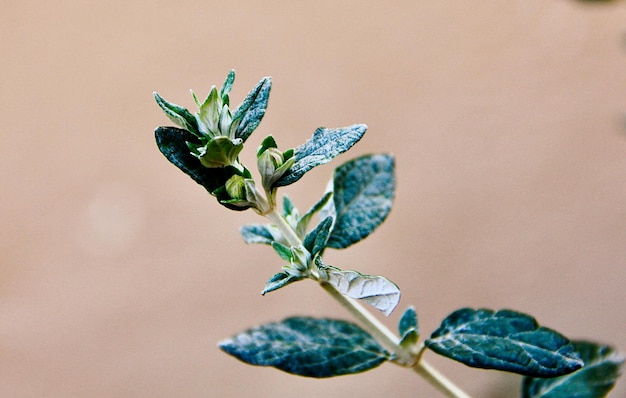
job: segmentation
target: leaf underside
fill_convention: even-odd
[[[288,373],[315,378],[323,378],[362,372],[374,368],[389,359],[389,354],[366,332],[356,325],[345,321],[304,317],[293,317],[277,323],[271,323],[250,329],[220,343],[220,349],[248,364],[274,367]]]
[[[610,392],[621,373],[624,363],[624,356],[608,346],[582,341],[574,341],[573,345],[585,363],[584,367],[570,374],[554,378],[540,378],[526,377],[523,382],[522,393],[522,398],[599,398],[604,397]]]
[[[580,368],[583,364],[574,347],[565,337],[555,331],[539,326],[534,318],[521,313],[509,310],[494,311],[483,309],[477,310],[466,308],[454,312],[444,320],[442,324],[425,343],[427,347],[442,355],[473,367],[502,370],[535,377],[554,377],[570,373]]]
[[[335,216],[335,223],[326,246],[337,249],[343,249],[369,236],[387,217],[392,207],[395,188],[394,159],[391,155],[367,155],[345,163],[336,169],[333,181],[334,188],[333,201]]]

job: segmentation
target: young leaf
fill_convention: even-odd
[[[271,244],[273,248],[276,252],[283,260],[288,261],[292,261],[292,252],[291,248],[280,243],[274,240]]]
[[[307,172],[316,166],[328,163],[335,157],[351,148],[355,143],[359,141],[368,127],[362,124],[358,124],[347,127],[331,129],[323,128],[318,128],[314,133],[312,137],[303,144],[294,149],[295,162],[290,169],[278,180],[274,183],[274,187],[287,186],[297,181]]]
[[[439,354],[473,367],[502,370],[537,377],[554,377],[570,373],[583,366],[583,362],[579,357],[573,345],[563,336],[555,331],[539,326],[534,318],[528,315],[509,310],[494,311],[483,309],[477,310],[467,308],[456,311],[447,317],[429,339],[424,342],[426,346]]]
[[[407,308],[401,317],[399,324],[399,330],[400,336],[404,335],[411,330],[415,330],[418,328],[418,324],[417,315],[414,307],[411,306]]]
[[[301,280],[302,278],[289,274],[285,272],[281,272],[272,276],[268,281],[264,289],[261,294],[264,295],[267,293],[277,290],[287,285],[297,281]]]
[[[231,199],[224,188],[224,185],[228,179],[237,173],[235,169],[231,167],[209,169],[203,166],[197,158],[190,154],[187,142],[200,142],[193,134],[186,130],[170,127],[158,127],[155,132],[155,137],[160,150],[170,162],[175,165],[199,184],[203,186],[208,192],[217,197],[219,202]],[[226,207],[233,210],[245,210],[245,208],[232,205],[225,203],[221,203]]]
[[[610,347],[589,342],[577,341],[573,345],[585,363],[584,367],[575,372],[564,376],[553,378],[540,378],[526,377],[523,382],[522,393],[522,398],[598,398],[605,397],[613,387],[622,370],[624,362],[624,356],[620,354]]]
[[[245,142],[260,123],[266,111],[270,91],[272,82],[270,77],[264,77],[249,93],[234,113],[233,118],[231,130],[235,138],[240,138]]]
[[[399,322],[400,344],[403,347],[407,348],[413,346],[418,342],[419,338],[418,320],[415,308],[411,306],[406,309],[401,318]]]
[[[267,244],[271,245],[274,239],[267,225],[257,224],[252,224],[250,225],[245,225],[241,227],[240,232],[245,242],[249,244],[252,243],[256,243]]]
[[[331,217],[327,217],[313,230],[308,234],[306,236],[302,245],[314,256],[318,253],[323,250],[327,242],[333,220]]]
[[[220,91],[220,96],[222,100],[225,105],[229,105],[229,94],[233,86],[233,85],[235,78],[235,71],[231,70],[227,76],[227,77],[224,82]]]
[[[304,235],[305,232],[312,217],[324,207],[332,196],[332,192],[326,192],[320,200],[316,203],[301,217],[297,223],[296,231],[299,236]]]
[[[326,247],[338,249],[343,249],[363,239],[373,232],[387,217],[392,207],[395,187],[394,164],[394,158],[390,155],[368,155],[347,162],[336,169],[333,180],[334,184],[333,202],[335,217],[335,223]]]
[[[179,126],[191,132],[196,135],[199,135],[199,131],[197,121],[195,118],[187,109],[167,101],[156,92],[152,93],[160,108],[164,111],[168,118]]]
[[[389,358],[389,354],[366,332],[356,325],[344,321],[327,319],[318,319],[306,317],[292,317],[278,323],[269,323],[246,331],[220,343],[220,349],[248,364],[274,367],[289,373],[308,377],[323,378],[362,372],[378,366]]]
[[[324,265],[320,270],[324,277],[324,281],[332,285],[341,293],[354,299],[361,299],[381,311],[388,317],[400,301],[400,290],[393,282],[382,276],[376,276],[364,275],[354,271],[346,271],[330,266]]]

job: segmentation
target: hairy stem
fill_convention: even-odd
[[[325,282],[320,282],[321,287],[328,293],[343,307],[354,316],[371,335],[395,354],[395,363],[405,367],[409,367],[445,395],[450,398],[472,398],[425,361],[417,354],[400,346],[398,337],[383,324],[357,301],[340,293],[335,287]],[[291,246],[300,246],[302,242],[293,229],[279,212],[274,208],[265,215],[281,232]]]

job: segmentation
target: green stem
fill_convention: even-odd
[[[396,364],[410,368],[420,375],[432,385],[449,398],[471,398],[467,394],[439,372],[413,352],[400,346],[398,337],[392,332],[357,301],[342,294],[333,286],[325,282],[320,282],[321,287],[328,293],[342,306],[356,318],[373,337],[393,352]],[[298,246],[302,244],[301,240],[279,212],[274,208],[265,215],[281,232],[289,244],[293,246]]]

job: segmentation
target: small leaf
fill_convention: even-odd
[[[400,341],[399,345],[405,348],[413,347],[418,341],[420,336],[419,337],[418,321],[416,312],[413,306],[407,308],[400,319],[399,324]]]
[[[304,247],[314,256],[324,249],[329,235],[331,226],[333,221],[331,217],[327,217],[313,230],[308,234],[306,236],[303,243]]]
[[[347,127],[331,129],[323,128],[319,128],[314,132],[313,136],[302,145],[298,146],[294,151],[295,162],[291,169],[275,182],[274,187],[287,186],[297,181],[307,172],[316,166],[328,163],[335,157],[351,148],[355,143],[359,141],[368,127],[362,124],[358,124]]]
[[[364,275],[357,272],[349,270],[345,271],[331,266],[324,265],[321,271],[325,274],[324,281],[332,285],[341,293],[349,297],[362,300],[381,311],[388,317],[397,305],[400,299],[400,290],[393,282],[382,276],[376,276]]]
[[[249,244],[252,243],[271,244],[275,240],[272,235],[267,225],[257,224],[253,224],[249,225],[245,225],[241,227],[240,232],[245,242]]]
[[[169,102],[164,99],[156,92],[152,93],[160,108],[164,111],[168,118],[179,126],[191,132],[196,135],[199,135],[199,131],[197,122],[194,116],[185,108]]]
[[[220,96],[222,100],[225,105],[229,105],[229,94],[233,86],[233,85],[235,78],[235,71],[231,70],[227,76],[227,77],[224,82],[220,91]]]
[[[356,325],[344,321],[327,319],[318,319],[306,317],[292,317],[278,323],[269,323],[246,331],[220,343],[220,349],[248,364],[274,367],[289,373],[308,377],[321,378],[358,373],[374,368],[389,359],[389,354],[366,332]]]
[[[394,164],[394,158],[390,155],[368,155],[347,162],[336,169],[333,180],[334,188],[333,200],[335,221],[327,247],[338,249],[343,249],[363,239],[373,232],[387,217],[392,207],[395,187]]]
[[[284,260],[290,262],[292,261],[292,252],[291,248],[280,243],[275,241],[274,240],[271,244],[276,253]]]
[[[573,373],[563,376],[549,379],[528,377],[524,378],[522,393],[523,398],[598,398],[605,397],[613,387],[617,379],[621,374],[624,361],[624,356],[608,346],[582,341],[576,341],[573,345],[585,363],[584,367]]]
[[[399,328],[400,336],[404,335],[412,330],[418,330],[418,324],[417,315],[414,307],[411,306],[406,309],[401,318],[399,322]]]
[[[261,294],[264,295],[267,293],[277,290],[287,285],[297,281],[301,280],[302,278],[284,272],[280,272],[272,276],[268,281],[264,289]]]
[[[233,167],[220,168],[205,168],[198,159],[190,154],[187,142],[199,143],[199,140],[192,134],[186,130],[170,127],[158,127],[155,132],[155,137],[160,150],[170,162],[175,165],[214,196],[221,202],[231,199],[224,188],[224,185],[228,179],[238,173]],[[233,210],[245,210],[245,208],[232,205],[225,203],[221,203],[226,207]]]
[[[238,107],[233,116],[233,121],[231,127],[233,134],[235,138],[240,138],[245,142],[260,123],[266,111],[270,91],[272,82],[270,77],[264,77],[248,94],[242,103]]]
[[[467,308],[456,311],[448,316],[425,343],[426,346],[439,354],[473,367],[502,370],[537,377],[554,377],[570,373],[580,368],[583,364],[571,343],[563,336],[555,331],[539,326],[534,318],[525,314],[509,310],[494,311],[483,309],[477,310]]]
[[[300,237],[304,234],[312,217],[324,207],[329,201],[332,196],[332,192],[326,192],[323,197],[308,210],[300,219],[297,224],[296,231]]]
[[[239,139],[231,139],[225,136],[218,136],[211,140],[206,146],[206,151],[200,155],[200,160],[203,165],[208,168],[217,168],[235,164],[238,156],[243,148],[243,142]]]

